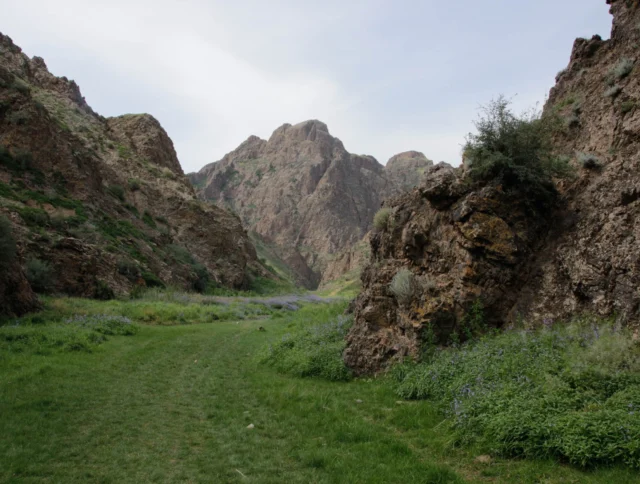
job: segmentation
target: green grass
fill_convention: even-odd
[[[385,380],[361,379],[346,383],[293,377],[257,363],[257,354],[267,345],[316,321],[333,319],[341,313],[345,304],[330,306],[308,306],[284,317],[265,320],[232,320],[201,324],[162,326],[143,325],[134,336],[111,335],[88,351],[0,351],[0,482],[87,482],[138,483],[142,482],[371,483],[405,482],[410,483],[500,482],[521,483],[638,483],[637,474],[616,468],[585,472],[550,461],[493,459],[489,464],[476,462],[477,449],[456,449],[438,408],[428,401],[401,402]],[[60,326],[43,321],[82,312],[101,314],[129,311],[134,315],[146,301],[99,302],[70,299],[46,299],[47,311],[29,318],[38,331],[54,331]]]

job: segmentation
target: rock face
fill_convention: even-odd
[[[405,356],[418,357],[421,345],[428,339],[444,342],[453,334],[462,331],[473,303],[481,300],[488,323],[498,327],[520,319],[535,322],[565,320],[582,313],[615,318],[629,325],[640,322],[640,111],[640,28],[640,8],[637,1],[609,0],[614,18],[611,41],[603,41],[598,37],[576,40],[568,69],[559,74],[557,85],[552,89],[544,111],[565,117],[565,128],[556,135],[557,152],[571,155],[578,171],[576,179],[560,185],[563,201],[551,216],[536,213],[494,185],[472,190],[464,183],[462,170],[440,165],[430,169],[422,186],[385,203],[392,211],[392,227],[371,237],[372,258],[362,277],[364,289],[356,301],[355,320],[345,352],[345,362],[358,373],[374,372]],[[400,269],[410,270],[410,302],[394,295],[389,285]]]
[[[225,286],[242,287],[248,283],[249,271],[261,272],[253,247],[238,218],[221,209],[199,201],[188,179],[184,176],[171,141],[159,122],[149,115],[129,115],[108,119],[99,116],[88,106],[75,82],[50,75],[42,58],[29,59],[8,37],[0,34],[0,211],[12,220],[14,233],[24,260],[38,259],[51,267],[55,281],[53,290],[79,296],[92,296],[126,292],[136,285],[172,284],[190,288],[204,277]]]
[[[322,122],[313,120],[294,125],[286,124],[277,129],[268,141],[252,136],[220,161],[205,166],[199,173],[188,175],[203,198],[229,208],[240,215],[245,226],[279,249],[280,257],[291,269],[296,279],[308,288],[317,287],[335,256],[359,242],[370,229],[374,215],[385,197],[400,190],[404,186],[415,186],[419,181],[419,170],[431,164],[423,155],[416,154],[409,156],[406,168],[402,159],[394,161],[392,176],[388,176],[385,168],[372,157],[349,154],[340,140],[330,135],[327,126]]]

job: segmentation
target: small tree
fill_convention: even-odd
[[[478,133],[468,135],[464,151],[469,165],[469,176],[473,181],[486,183],[493,182],[501,184],[506,191],[519,194],[538,208],[548,208],[556,199],[557,193],[552,177],[563,177],[571,174],[571,169],[566,158],[554,156],[552,144],[552,135],[558,128],[558,121],[548,116],[542,116],[540,112],[534,109],[517,116],[509,109],[510,102],[502,96],[483,107],[483,113],[475,124]]]

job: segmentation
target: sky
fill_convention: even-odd
[[[430,159],[459,165],[465,135],[472,131],[479,107],[502,94],[512,99],[516,111],[543,104],[557,72],[567,66],[575,37],[610,36],[611,20],[605,0],[152,0],[0,0],[0,32],[10,36],[28,56],[42,56],[53,74],[76,80],[92,109],[105,116],[147,112],[157,117],[172,138],[185,173],[222,158],[252,134],[267,139],[280,125],[319,118],[351,153],[374,155],[383,165],[392,155],[409,150],[422,151]]]

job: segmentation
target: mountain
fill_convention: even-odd
[[[441,165],[430,168],[420,188],[386,202],[393,224],[371,236],[371,262],[362,274],[363,290],[355,304],[355,322],[348,339],[344,360],[358,373],[371,373],[407,356],[417,356],[425,340],[444,342],[453,334],[461,334],[481,301],[486,322],[497,327],[522,321],[543,324],[566,321],[579,315],[614,318],[621,324],[636,325],[640,322],[640,263],[638,248],[640,239],[640,60],[637,49],[640,44],[640,9],[637,1],[608,0],[613,18],[612,38],[605,42],[599,37],[576,40],[568,67],[559,73],[544,110],[546,115],[557,115],[562,122],[553,139],[556,152],[569,155],[576,170],[575,178],[557,183],[561,196],[559,206],[547,216],[531,209],[521,195],[505,192],[500,185],[473,187],[465,182],[465,169]],[[392,282],[404,281],[408,299],[397,296],[405,290]]]
[[[182,170],[171,140],[158,121],[148,114],[103,118],[89,107],[75,82],[53,76],[40,57],[28,58],[7,36],[0,34],[0,215],[11,222],[3,238],[16,248],[10,262],[12,269],[0,275],[0,313],[20,313],[38,305],[30,288],[79,296],[106,297],[127,292],[136,286],[171,285],[197,288],[208,283],[239,288],[248,286],[252,273],[261,274],[265,271],[257,261],[255,250],[237,217],[222,209],[198,200],[192,187]],[[24,279],[29,274],[31,285]]]
[[[362,240],[371,228],[373,218],[383,199],[418,184],[424,170],[433,163],[420,153],[412,152],[396,156],[388,170],[373,157],[350,154],[339,139],[332,136],[324,123],[312,120],[295,125],[286,124],[275,130],[268,141],[252,136],[221,160],[206,166],[189,177],[203,199],[232,210],[240,216],[246,228],[274,252],[297,281],[309,288],[314,288],[326,280],[327,269],[336,258]],[[332,265],[331,278],[341,271],[338,266]]]

